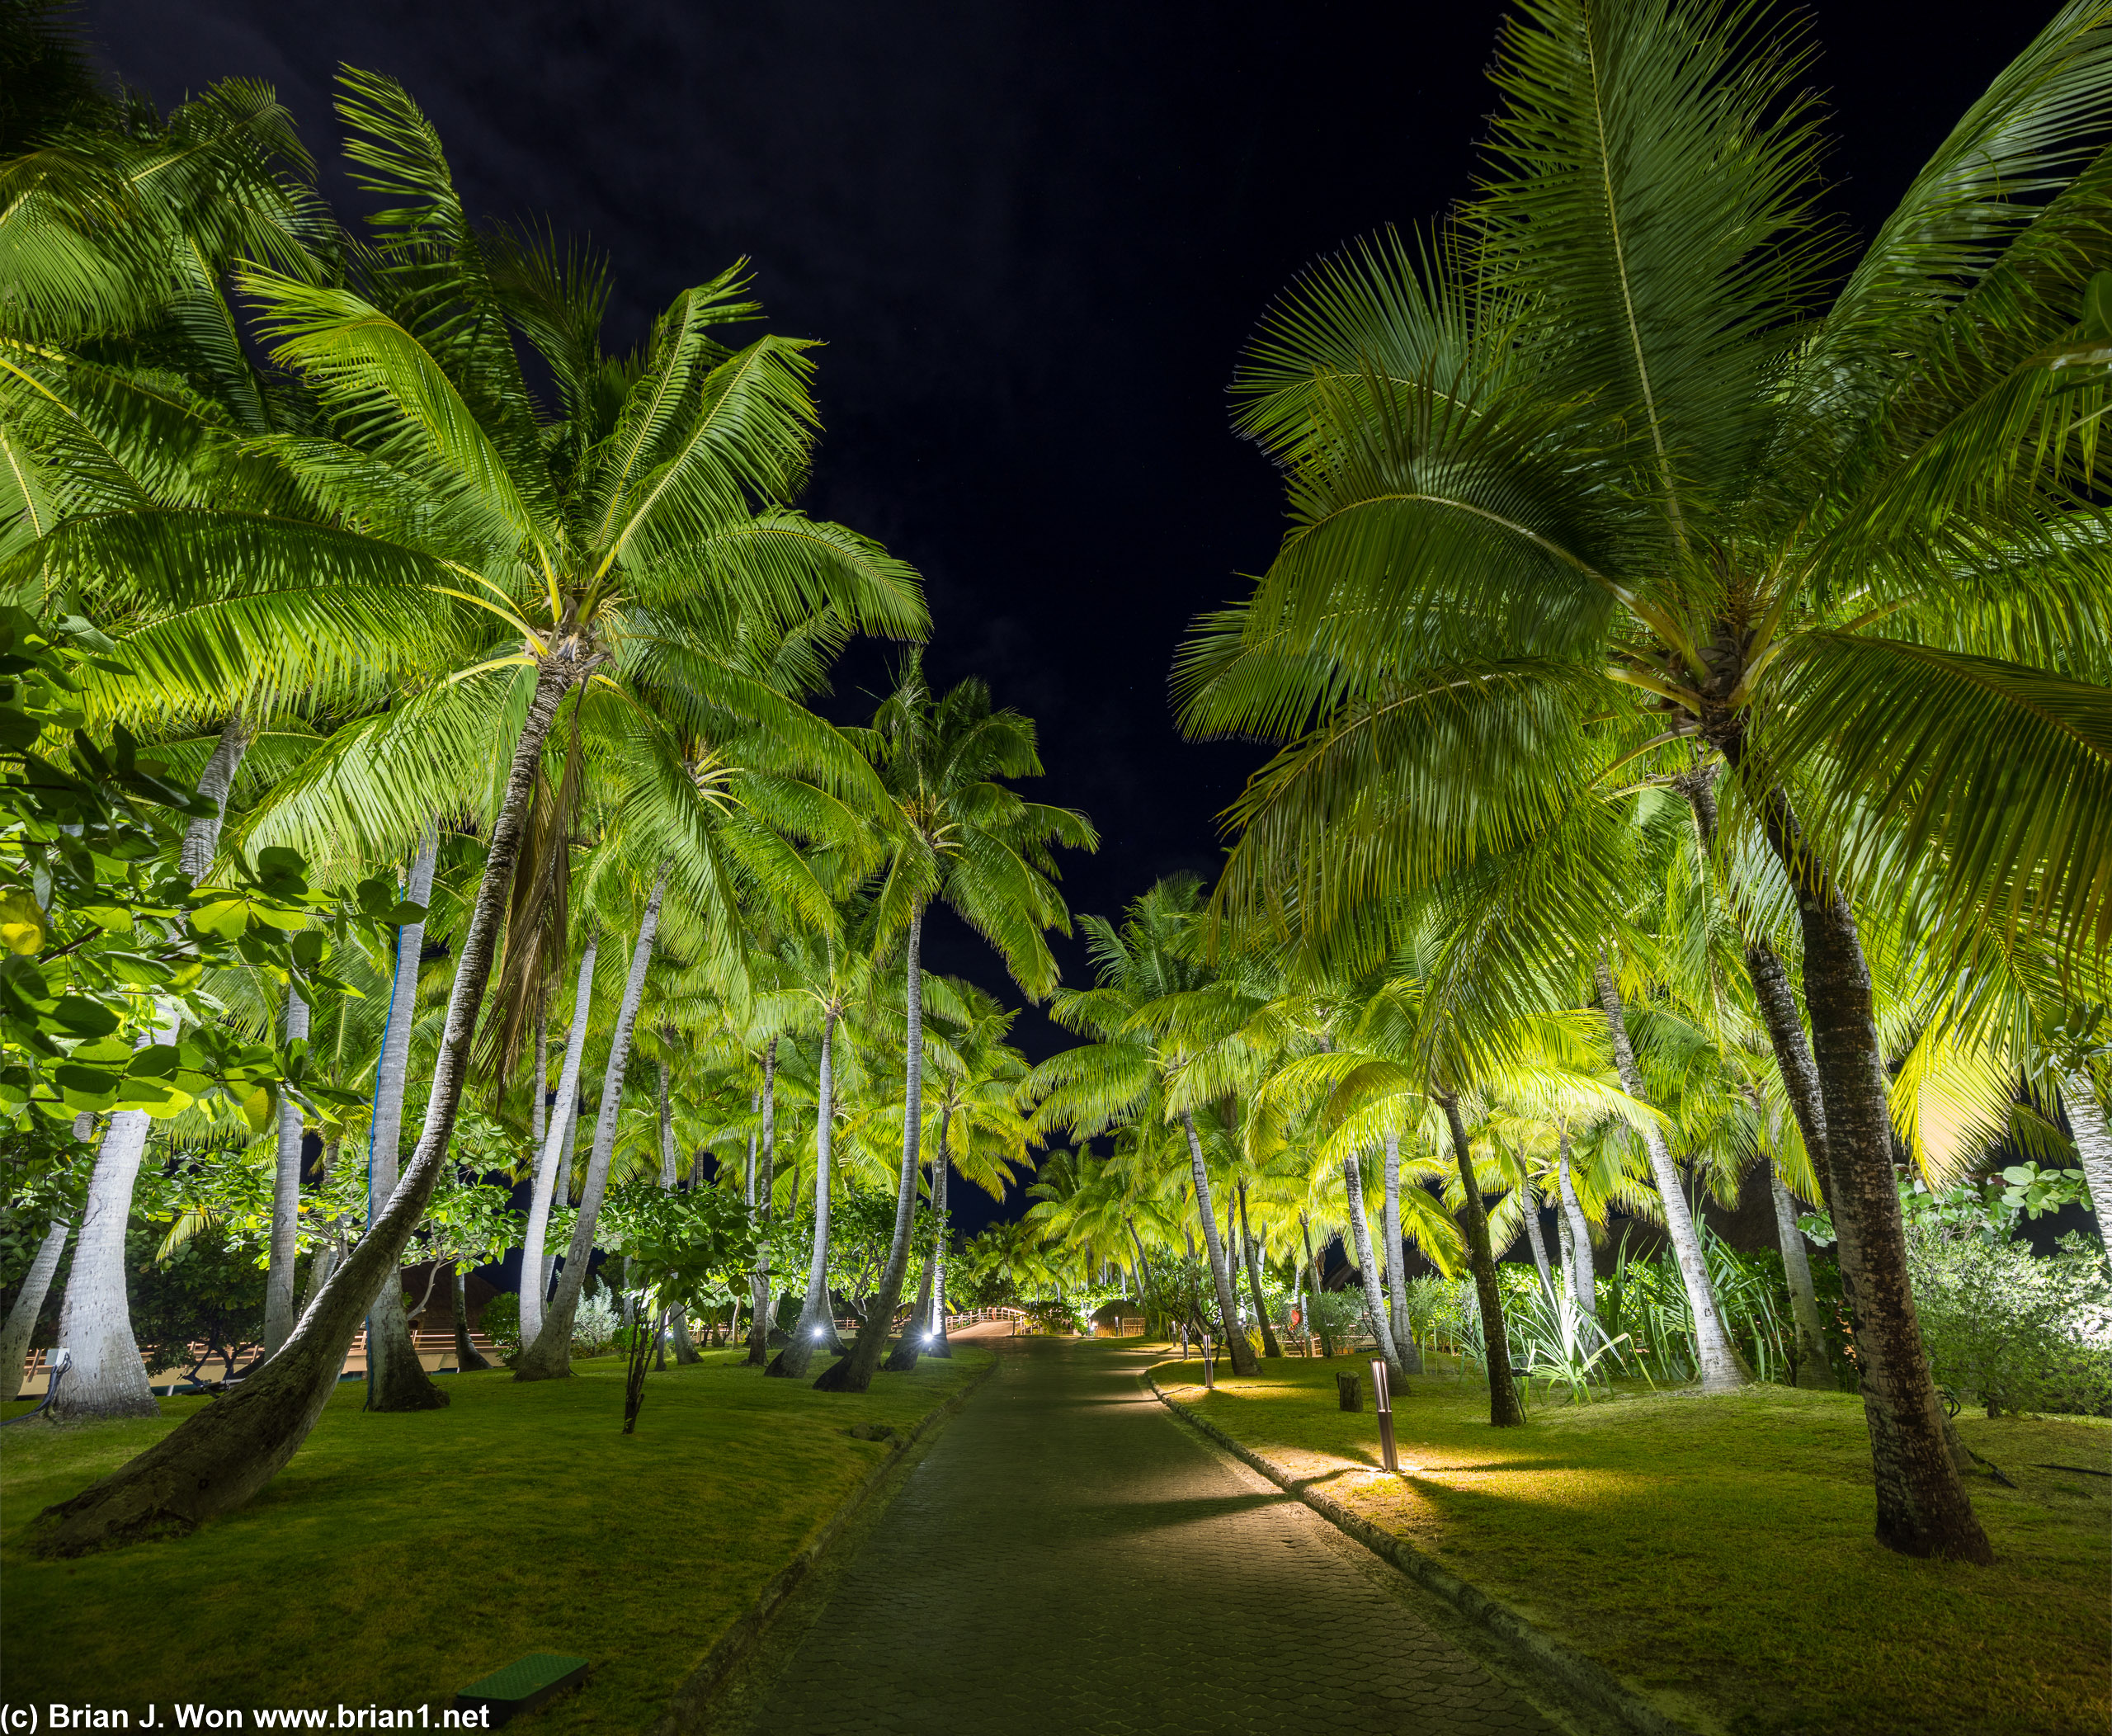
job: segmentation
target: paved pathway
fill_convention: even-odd
[[[1208,1447],[1138,1387],[1138,1353],[1030,1339],[1003,1350],[1002,1367],[940,1435],[875,1526],[752,1719],[759,1736],[849,1736],[865,1731],[1219,1736],[1218,1733],[1549,1733],[1554,1728],[1417,1616],[1408,1592],[1308,1509]]]

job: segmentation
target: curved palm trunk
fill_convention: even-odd
[[[1912,1293],[1894,1169],[1886,1075],[1874,1012],[1870,979],[1852,909],[1830,870],[1808,847],[1783,790],[1770,783],[1756,804],[1769,842],[1797,893],[1803,946],[1803,979],[1824,1116],[1824,1166],[1844,1291],[1855,1311],[1861,1389],[1872,1446],[1879,1541],[1900,1553],[1990,1563],[1994,1555],[1956,1467],[1921,1338]],[[1736,769],[1745,757],[1742,736],[1728,733],[1715,743]]]
[[[452,1306],[458,1371],[465,1372],[489,1368],[493,1365],[475,1349],[472,1342],[467,1309],[465,1276],[458,1265],[454,1269],[452,1277]]]
[[[1238,1312],[1225,1248],[1218,1230],[1204,1155],[1191,1113],[1183,1110],[1181,1117],[1190,1155],[1192,1177],[1227,1347],[1235,1375],[1251,1377],[1259,1370],[1251,1344],[1238,1327]]]
[[[920,1162],[923,1036],[921,948],[923,910],[921,904],[911,917],[907,942],[905,1104],[903,1154],[898,1186],[897,1217],[888,1262],[849,1353],[832,1365],[813,1384],[817,1390],[866,1391],[885,1350],[909,1257]]]
[[[1798,1225],[1795,1201],[1779,1172],[1770,1165],[1770,1186],[1797,1336],[1796,1385],[1815,1390],[1835,1390],[1803,1234]]]
[[[671,867],[662,862],[643,916],[607,1062],[595,1134],[575,1225],[557,1287],[539,1337],[524,1348],[513,1372],[516,1381],[570,1377],[570,1339],[578,1304],[592,1260],[594,1232],[615,1141],[625,1074]]]
[[[1558,1184],[1561,1211],[1568,1228],[1573,1288],[1578,1305],[1596,1321],[1596,1268],[1594,1264],[1589,1223],[1575,1189],[1570,1168],[1568,1134],[1566,1121],[1558,1127]]]
[[[795,1378],[804,1377],[818,1345],[840,1355],[842,1348],[835,1328],[827,1274],[829,1248],[834,1106],[833,1037],[837,1017],[832,1010],[825,1013],[819,1059],[816,1133],[817,1166],[814,1184],[814,1229],[807,1285],[799,1322],[787,1344],[766,1366],[766,1375]]]
[[[1261,1328],[1264,1357],[1280,1358],[1284,1355],[1267,1316],[1261,1285],[1259,1249],[1252,1229],[1244,1182],[1238,1184],[1238,1201],[1244,1257],[1251,1296]]]
[[[1391,1370],[1405,1381],[1406,1373],[1391,1332],[1385,1301],[1380,1286],[1364,1201],[1360,1164],[1355,1158],[1347,1158],[1342,1163],[1347,1209],[1365,1302],[1380,1352]]]
[[[1712,1394],[1736,1391],[1751,1382],[1751,1371],[1728,1338],[1714,1292],[1693,1215],[1689,1209],[1681,1177],[1660,1130],[1649,1124],[1642,1132],[1694,1322],[1702,1392]],[[1630,1043],[1620,998],[1602,955],[1594,960],[1595,982],[1624,1089],[1638,1102],[1649,1101]]]
[[[401,1135],[424,924],[422,920],[398,929],[391,1004],[377,1078],[370,1155],[369,1210],[370,1222],[398,1186]],[[427,1375],[417,1354],[406,1310],[400,1272],[393,1271],[380,1283],[368,1315],[366,1408],[371,1411],[396,1413],[443,1408],[450,1402],[449,1394]],[[429,903],[437,849],[437,835],[429,833],[418,847],[408,872],[404,897],[421,908]]]
[[[926,1261],[921,1276],[917,1300],[910,1312],[905,1331],[883,1366],[890,1372],[912,1372],[920,1354],[931,1352],[936,1334],[929,1323],[932,1315],[936,1280],[937,1252],[936,1244],[932,1258]],[[947,1162],[950,1111],[943,1108],[940,1116],[931,1189],[935,1219],[938,1220],[934,1234],[935,1244],[942,1243],[945,1233],[940,1204],[943,1185],[942,1177]]]
[[[545,1252],[549,1221],[561,1168],[568,1172],[578,1120],[578,1084],[588,1028],[599,936],[598,931],[589,934],[578,973],[573,1012],[561,1065],[554,1115],[544,1131],[524,1238],[521,1274],[521,1343],[524,1347],[533,1344],[541,1333],[548,1293],[548,1265]]]
[[[62,1219],[53,1224],[43,1238],[0,1333],[0,1403],[13,1400],[20,1393],[29,1345],[72,1226]]]
[[[755,1189],[756,1223],[766,1229],[774,1211],[775,1073],[777,1040],[773,1036],[766,1047],[761,1099],[761,1127],[759,1164],[752,1157],[751,1179]],[[759,1240],[751,1289],[751,1321],[747,1361],[750,1366],[766,1366],[769,1358],[768,1336],[775,1320],[774,1293],[767,1240]]]
[[[274,1355],[293,1328],[303,1123],[300,1107],[283,1091],[280,1101],[272,1219],[269,1247],[264,1329],[264,1355]],[[285,1010],[285,1038],[289,1045],[309,1035],[310,1007],[290,988]]]
[[[1403,1370],[1411,1376],[1423,1374],[1420,1349],[1411,1330],[1407,1300],[1404,1246],[1400,1206],[1401,1183],[1399,1137],[1397,1132],[1388,1131],[1384,1140],[1384,1232],[1387,1243],[1386,1277],[1391,1314],[1391,1330]]]
[[[362,1314],[384,1279],[392,1277],[446,1163],[467,1068],[469,1045],[493,963],[494,946],[541,751],[558,705],[584,668],[579,662],[554,657],[542,663],[516,743],[476,901],[464,933],[423,1132],[402,1182],[375,1225],[331,1277],[278,1355],[229,1394],[191,1416],[147,1451],[32,1522],[31,1548],[44,1556],[64,1556],[191,1530],[203,1520],[239,1507],[268,1484],[299,1448],[332,1392]]]
[[[658,1064],[658,1135],[661,1163],[661,1185],[663,1191],[673,1193],[678,1187],[677,1150],[673,1139],[668,1066],[664,1059]],[[700,1360],[689,1330],[686,1308],[667,1309],[668,1336],[673,1343],[678,1364],[693,1364]],[[663,1045],[672,1040],[672,1032],[663,1026]]]
[[[1137,1257],[1134,1270],[1138,1276],[1139,1304],[1146,1309],[1146,1328],[1148,1333],[1153,1323],[1147,1299],[1153,1285],[1152,1271],[1141,1241],[1136,1231],[1133,1217],[1125,1215],[1124,1223]]]
[[[1463,1192],[1460,1214],[1479,1306],[1490,1389],[1491,1424],[1497,1427],[1520,1425],[1525,1421],[1516,1389],[1509,1355],[1507,1330],[1490,1241],[1487,1215],[1473,1168],[1470,1145],[1455,1097],[1445,1093],[1436,1097],[1446,1116]]]
[[[158,1415],[130,1324],[123,1248],[133,1191],[147,1145],[150,1120],[143,1111],[125,1109],[111,1115],[93,1169],[62,1309],[60,1337],[73,1360],[50,1413],[64,1419]],[[254,733],[238,711],[225,724],[197,783],[198,792],[213,802],[214,812],[189,820],[180,852],[180,866],[195,885],[204,880],[215,856],[232,782]],[[156,1029],[144,1041],[173,1045],[179,1022],[172,1011],[160,1008]]]
[[[2078,1069],[2062,1076],[2062,1099],[2091,1196],[2091,1206],[2109,1262],[2112,1260],[2112,1128],[2088,1078]]]

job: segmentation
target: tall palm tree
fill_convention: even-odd
[[[271,1479],[305,1437],[369,1300],[398,1259],[443,1167],[529,801],[559,704],[583,684],[615,686],[630,624],[648,616],[671,638],[687,622],[709,635],[745,614],[773,623],[825,610],[851,625],[910,634],[925,625],[914,575],[856,534],[804,518],[786,502],[804,477],[814,430],[804,344],[766,336],[730,352],[711,337],[713,328],[754,314],[727,278],[677,296],[619,393],[598,348],[599,290],[468,220],[432,127],[398,87],[371,75],[346,73],[342,105],[363,183],[383,197],[371,280],[361,288],[317,285],[260,266],[245,272],[277,364],[295,373],[357,441],[310,441],[280,456],[314,498],[363,503],[368,540],[407,552],[443,588],[504,622],[510,641],[476,678],[507,693],[511,762],[495,785],[486,870],[464,932],[422,1135],[394,1196],[271,1362],[233,1395],[41,1521],[39,1547],[62,1554],[198,1521],[242,1503]],[[516,341],[530,344],[558,383],[563,416],[547,417],[528,386]]]
[[[1848,248],[1817,214],[1819,137],[1800,44],[1697,0],[1539,0],[1503,27],[1495,75],[1504,97],[1481,197],[1418,253],[1388,243],[1318,273],[1278,316],[1242,379],[1245,425],[1291,466],[1294,529],[1253,597],[1193,641],[1183,671],[1189,727],[1299,737],[1248,793],[1227,895],[1253,903],[1338,910],[1507,833],[1577,771],[1566,742],[1607,735],[1639,757],[1698,742],[1722,759],[1737,799],[1725,828],[1761,842],[1792,885],[1844,1280],[1855,1298],[1881,1540],[1905,1552],[1986,1561],[1991,1554],[1947,1449],[1907,1287],[1878,1035],[1855,908],[1926,882],[1940,919],[1992,904],[2005,932],[2042,935],[2079,954],[2112,933],[2112,745],[2105,709],[2104,340],[2083,310],[2112,185],[2097,133],[2112,87],[2112,40],[2102,0],[2069,3],[1968,113],[1836,288],[1827,283]]]
[[[1044,936],[1051,927],[1068,933],[1069,915],[1056,889],[1053,846],[1096,848],[1097,835],[1083,815],[1068,809],[1027,802],[999,780],[1041,775],[1033,723],[1016,710],[993,709],[987,685],[969,677],[940,697],[932,695],[917,651],[904,653],[893,690],[878,710],[869,739],[891,806],[884,829],[888,854],[875,899],[875,922],[882,934],[903,936],[906,969],[903,1130],[894,1238],[879,1290],[850,1352],[814,1383],[821,1389],[864,1391],[880,1362],[908,1266],[919,1177],[922,1105],[922,924],[933,900],[945,903],[995,948],[1017,984],[1036,1000],[1054,990],[1058,973]]]
[[[1239,1331],[1234,1278],[1219,1219],[1209,1171],[1191,1099],[1179,1095],[1184,1072],[1200,1057],[1206,1083],[1195,1096],[1206,1103],[1221,1094],[1223,1074],[1210,1066],[1212,1042],[1237,1034],[1253,1009],[1252,997],[1234,996],[1205,1021],[1197,999],[1219,984],[1200,946],[1200,885],[1193,875],[1176,875],[1160,881],[1133,903],[1121,928],[1099,917],[1082,919],[1098,981],[1091,989],[1060,991],[1051,1002],[1051,1017],[1093,1040],[1040,1064],[1029,1083],[1040,1104],[1035,1123],[1041,1130],[1067,1129],[1074,1139],[1088,1139],[1125,1125],[1177,1127],[1185,1147],[1225,1341],[1237,1374],[1256,1372],[1252,1350]]]

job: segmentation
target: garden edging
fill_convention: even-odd
[[[952,1415],[996,1372],[999,1360],[994,1354],[989,1364],[896,1441],[820,1528],[812,1541],[765,1585],[751,1609],[731,1624],[676,1691],[665,1711],[647,1728],[646,1736],[678,1736],[700,1725],[720,1685],[761,1639],[772,1615],[804,1578],[834,1540],[923,1437]]]
[[[1412,1545],[1360,1517],[1340,1502],[1291,1474],[1167,1394],[1148,1369],[1142,1376],[1154,1396],[1176,1416],[1332,1524],[1346,1536],[1412,1578],[1500,1641],[1524,1664],[1644,1736],[1697,1736],[1691,1727],[1672,1719],[1601,1665],[1561,1644],[1507,1605],[1449,1573]]]

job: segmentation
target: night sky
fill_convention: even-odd
[[[941,684],[974,672],[1040,722],[1048,776],[1029,793],[1087,810],[1104,835],[1100,854],[1066,864],[1072,909],[1112,914],[1157,875],[1183,868],[1212,875],[1221,847],[1214,818],[1261,757],[1252,747],[1182,743],[1170,724],[1167,670],[1183,625],[1267,563],[1280,529],[1280,496],[1266,460],[1228,432],[1225,389],[1241,346],[1275,295],[1307,265],[1381,226],[1422,224],[1465,193],[1495,93],[1484,78],[1502,7],[1477,0],[1431,5],[992,0],[954,4],[633,0],[627,5],[89,0],[81,14],[110,66],[165,106],[229,73],[273,82],[346,210],[329,87],[341,60],[398,77],[437,122],[465,197],[490,217],[540,217],[613,257],[612,348],[634,345],[673,295],[747,256],[773,331],[823,338],[818,390],[827,429],[808,508],[878,536],[923,572],[936,630],[927,664]],[[1938,7],[1862,2],[1814,7],[1839,148],[1831,163],[1839,208],[1867,234],[1955,120],[2052,12],[2050,5]],[[950,918],[933,924],[931,965],[999,988],[1002,967]],[[864,722],[889,654],[861,649],[844,663],[832,715]],[[1036,1059],[1068,1040],[1031,1012],[1016,1034]],[[1082,953],[1058,946],[1071,981],[1081,979]]]

